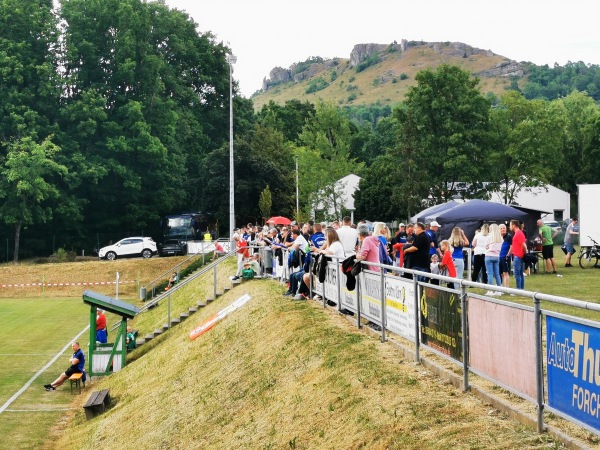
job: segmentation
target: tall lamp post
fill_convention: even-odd
[[[295,161],[296,189],[296,220],[299,221],[299,183],[298,166],[298,162],[299,158],[297,154],[295,157]]]
[[[232,246],[234,245],[233,240],[233,234],[235,227],[234,191],[234,169],[233,146],[233,85],[232,76],[233,64],[236,64],[237,58],[232,54],[226,54],[226,60],[229,66],[230,108],[229,147],[230,147],[229,156],[230,174],[229,187],[229,213],[230,217],[229,224],[229,238]]]

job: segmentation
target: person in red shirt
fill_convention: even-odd
[[[440,264],[440,271],[447,271],[447,276],[451,277],[456,278],[457,274],[456,269],[452,256],[453,251],[448,240],[442,240],[439,245],[439,247],[443,255],[442,260]],[[454,288],[454,283],[448,283],[448,288]]]
[[[97,309],[96,330],[96,341],[102,343],[107,343],[107,324],[106,317],[102,309]]]
[[[510,221],[510,228],[513,233],[512,244],[509,254],[512,254],[514,258],[514,262],[513,269],[516,282],[516,289],[524,289],[523,259],[527,251],[526,237],[520,227],[519,221],[514,219]]]

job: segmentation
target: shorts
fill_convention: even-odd
[[[499,260],[499,270],[500,274],[506,273],[510,273],[510,261],[509,259],[505,257],[501,257]]]
[[[575,253],[575,250],[573,244],[569,242],[570,243],[565,243],[565,248],[566,246],[567,253],[571,254],[571,255]]]
[[[79,370],[77,366],[73,365],[72,364],[65,372],[68,378],[69,377],[75,373],[80,373],[83,372]]]
[[[554,258],[553,249],[553,245],[544,245],[542,248],[542,256],[544,260],[552,258]]]

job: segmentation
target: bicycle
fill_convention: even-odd
[[[591,268],[599,268],[600,254],[600,244],[593,239],[589,235],[588,237],[594,244],[590,247],[581,247],[579,257],[579,264],[582,269]]]

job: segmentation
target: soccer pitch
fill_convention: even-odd
[[[0,299],[0,434],[2,438],[2,448],[39,448],[48,436],[48,431],[59,418],[71,409],[74,396],[70,392],[70,387],[68,382],[56,391],[48,392],[44,390],[43,385],[52,381],[69,366],[68,358],[73,354],[69,344],[89,323],[90,306],[83,303],[82,297],[60,299],[50,298],[40,299]],[[32,384],[6,407],[6,402],[18,393],[32,378],[38,372],[51,361],[66,345],[68,349],[36,379]],[[87,351],[89,340],[89,332],[84,332],[78,340],[87,357]]]

